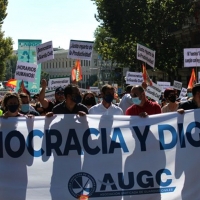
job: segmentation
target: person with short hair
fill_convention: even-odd
[[[123,111],[124,115],[126,112],[127,108],[129,108],[132,104],[133,106],[133,103],[131,95],[130,95],[132,87],[134,86],[131,85],[127,85],[125,90],[126,92],[123,96],[119,104],[119,106]]]
[[[88,114],[88,110],[86,106],[82,104],[81,105],[82,98],[78,86],[73,84],[68,84],[64,89],[64,94],[65,100],[61,103],[57,105],[53,108],[52,112],[46,114],[48,115],[45,116],[51,116],[54,114],[80,114],[78,115],[83,116],[87,114]]]
[[[123,115],[123,112],[121,108],[113,104],[112,102],[114,98],[115,90],[113,86],[107,84],[103,86],[101,90],[102,100],[103,101],[89,109],[89,114],[107,115]]]
[[[200,83],[197,83],[197,85],[196,83],[192,89],[192,96],[194,96],[190,99],[189,99],[186,101],[179,104],[178,110],[179,114],[180,112],[184,112],[184,110],[187,110],[200,108]]]
[[[24,93],[20,93],[19,95],[22,103],[21,106],[20,113],[24,115],[28,115],[39,116],[41,115],[34,109],[35,110],[30,109],[30,99],[28,94]]]
[[[149,115],[159,114],[161,113],[161,109],[160,105],[156,102],[155,102],[148,100],[145,94],[145,91],[143,87],[139,85],[135,85],[137,86],[133,86],[133,89],[132,87],[131,92],[132,100],[134,104],[127,109],[126,111],[126,115],[131,115],[143,117],[147,117]]]
[[[44,109],[45,109],[46,112],[51,112],[53,108],[53,107],[64,101],[65,97],[64,96],[64,89],[61,87],[56,88],[55,93],[55,101],[49,101],[49,100],[45,98],[45,93],[47,85],[47,82],[44,78],[41,83],[42,88],[39,95],[39,101]]]

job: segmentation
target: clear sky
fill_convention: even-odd
[[[94,5],[92,1],[88,0],[9,0],[7,11],[8,14],[4,21],[2,29],[5,33],[5,37],[12,37],[14,42],[13,50],[17,50],[18,43],[18,39],[41,39],[42,43],[50,41],[53,41],[53,46],[68,49],[69,45],[70,39],[79,40],[94,41],[94,32],[99,24],[94,17],[94,14],[97,13],[96,5]]]

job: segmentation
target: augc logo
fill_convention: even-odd
[[[81,172],[76,174],[71,177],[68,183],[68,187],[69,191],[73,197],[78,198],[82,195],[84,195],[91,196],[96,190],[96,182],[94,178],[89,174],[87,173]]]

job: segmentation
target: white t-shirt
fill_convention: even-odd
[[[119,106],[123,111],[124,113],[124,115],[127,109],[128,108],[133,105],[132,98],[130,94],[125,94],[122,98],[119,104]]]
[[[107,115],[123,115],[123,112],[121,108],[113,104],[111,104],[109,108],[105,108],[102,103],[98,103],[100,104],[95,105],[88,110],[89,114]]]

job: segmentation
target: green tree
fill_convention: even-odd
[[[100,23],[100,27],[98,27],[95,33],[95,48],[100,54],[104,56],[109,53],[110,58],[111,58],[124,66],[129,66],[133,68],[140,67],[137,63],[142,63],[137,61],[136,56],[136,46],[138,42],[156,51],[156,68],[164,70],[169,74],[173,75],[179,65],[182,65],[183,51],[183,47],[188,48],[179,40],[177,40],[172,31],[180,29],[187,19],[191,16],[193,16],[194,11],[194,7],[190,0],[137,0],[139,1],[131,0],[93,0],[97,6],[98,15],[97,13],[96,18]],[[105,32],[108,36],[106,37],[112,38],[112,45],[108,45],[104,39]]]
[[[18,58],[17,55],[14,54],[10,56],[6,63],[5,79],[6,80],[10,80],[8,79],[14,78],[14,76],[16,68]]]
[[[13,49],[13,43],[12,38],[9,37],[5,38],[4,36],[4,32],[2,31],[2,27],[3,21],[7,15],[6,11],[8,3],[8,1],[6,0],[0,0],[0,80],[5,80],[6,66],[7,61],[10,56],[12,55]]]

